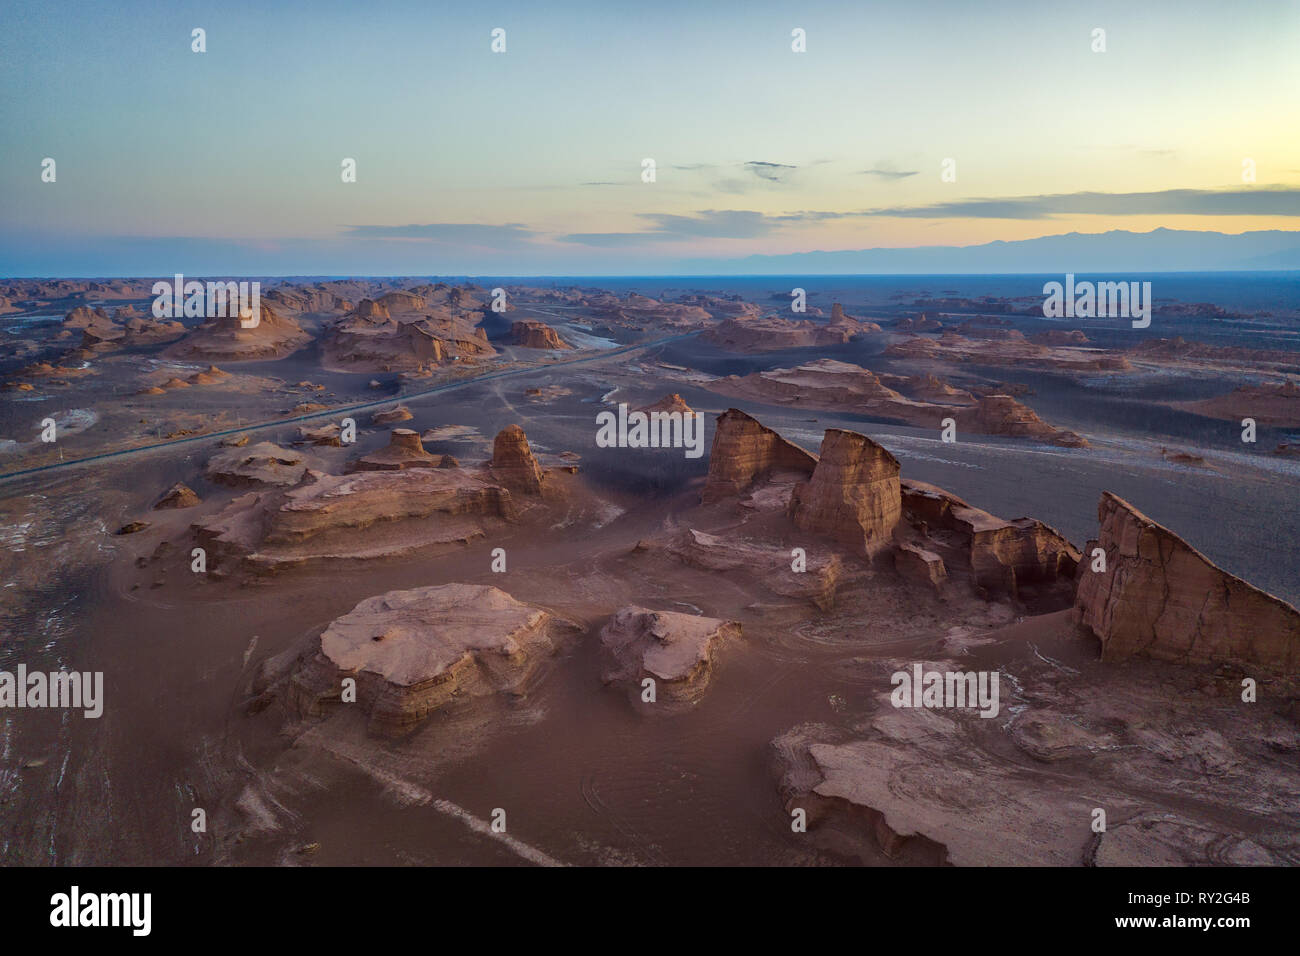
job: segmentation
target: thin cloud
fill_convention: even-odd
[[[654,213],[637,214],[639,218],[651,224],[652,228],[641,232],[597,233],[577,233],[559,237],[560,241],[592,245],[620,245],[639,242],[661,242],[704,238],[747,239],[763,236],[780,227],[784,219],[749,210],[705,210],[689,215]]]
[[[744,163],[744,168],[761,179],[771,182],[784,182],[788,172],[797,169],[797,166],[786,164],[761,161],[752,161]]]
[[[372,225],[348,226],[345,233],[347,238],[376,239],[403,239],[447,243],[463,243],[502,246],[530,242],[535,235],[534,231],[519,223],[510,223],[498,225],[470,223],[435,223],[431,224],[412,224],[396,226]]]
[[[813,211],[790,214],[784,219],[811,221],[857,217],[883,217],[937,219],[953,218],[1035,220],[1074,215],[1142,216],[1159,215],[1245,216],[1300,216],[1300,187],[1264,186],[1216,190],[1184,189],[1129,193],[1082,192],[1019,197],[970,199],[916,206],[890,206],[850,212]]]
[[[902,171],[884,168],[874,168],[870,169],[859,170],[859,174],[873,176],[881,179],[894,181],[912,176],[917,175],[919,171],[913,170]]]

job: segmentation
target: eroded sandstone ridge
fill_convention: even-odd
[[[901,481],[903,511],[909,521],[924,537],[926,547],[950,554],[960,552],[962,562],[969,564],[973,586],[989,594],[1005,594],[1014,598],[1064,607],[1072,600],[1075,574],[1082,554],[1060,533],[1037,519],[1025,517],[1013,520],[1004,519],[972,506],[949,492],[927,483],[905,479]],[[940,576],[940,570],[927,559],[926,579]],[[904,559],[903,566],[913,572],[919,571],[915,562]]]
[[[703,492],[703,500],[706,504],[728,497],[740,496],[761,479],[781,470],[811,476],[817,462],[816,457],[763,425],[745,413],[733,408],[718,416],[710,454],[708,478]]]
[[[510,491],[459,468],[420,468],[397,470],[372,470],[337,476],[308,470],[300,484],[288,490],[253,493],[234,499],[220,512],[195,528],[199,542],[220,558],[234,557],[251,569],[267,569],[314,561],[373,558],[414,552],[424,548],[461,543],[483,536],[494,523],[515,517]]]
[[[1291,674],[1300,666],[1300,613],[1292,606],[1224,571],[1173,533],[1108,491],[1099,502],[1100,539],[1087,545],[1090,553],[1095,545],[1105,550],[1105,571],[1093,571],[1091,561],[1081,569],[1076,604],[1081,621],[1101,640],[1103,660],[1119,660],[1137,655],[1189,663],[1240,661]]]
[[[716,646],[725,639],[740,636],[739,623],[684,613],[651,610],[630,605],[615,612],[601,632],[601,641],[612,662],[603,675],[605,682],[632,682],[639,694],[641,681],[648,676],[657,682],[656,697],[665,696],[674,701],[684,701],[699,696],[710,679]]]
[[[281,315],[266,303],[260,303],[257,326],[245,328],[240,317],[214,317],[206,320],[183,338],[167,348],[163,354],[169,358],[188,359],[201,359],[207,361],[261,361],[281,358],[299,349],[311,340],[311,336],[292,319]]]
[[[356,679],[356,703],[368,715],[371,732],[389,736],[406,734],[457,695],[480,696],[502,691],[520,693],[538,662],[554,650],[558,638],[575,626],[556,619],[546,610],[519,602],[494,586],[451,584],[388,592],[360,602],[352,611],[332,622],[320,636],[314,654],[309,654],[288,680],[289,705],[302,716],[318,716],[340,699],[343,678]]]
[[[520,320],[512,323],[510,331],[512,344],[527,348],[553,350],[567,350],[573,347],[563,341],[552,327],[538,320]]]
[[[901,515],[900,465],[891,453],[864,435],[839,429],[828,429],[824,437],[819,458],[810,480],[796,485],[789,508],[795,525],[803,530],[824,535],[848,545],[855,553],[868,556],[890,547],[894,529]]]
[[[519,425],[508,425],[495,438],[490,470],[500,483],[514,491],[535,495],[541,494],[543,478],[542,469],[532,452],[526,435]]]
[[[830,610],[834,605],[837,589],[846,579],[853,580],[857,576],[845,566],[837,554],[820,551],[808,556],[805,570],[798,572],[791,569],[791,550],[781,545],[741,538],[734,533],[716,535],[689,528],[684,528],[667,539],[646,539],[639,542],[636,550],[661,553],[688,566],[712,572],[740,572],[758,577],[767,589],[781,596],[806,599],[822,610]]]

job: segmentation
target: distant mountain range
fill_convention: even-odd
[[[1300,270],[1300,231],[1255,231],[1235,235],[1209,231],[1191,231],[1160,228],[1144,233],[1116,230],[1095,234],[1072,233],[1017,241],[996,241],[974,246],[932,246],[757,255],[736,259],[684,259],[670,268],[680,274],[738,275],[841,274],[969,274],[1145,272],[1266,271]]]

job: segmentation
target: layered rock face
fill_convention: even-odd
[[[857,554],[870,556],[891,546],[893,532],[901,515],[900,464],[888,451],[865,436],[840,429],[827,429],[818,462],[810,480],[795,486],[790,508],[794,523],[800,529],[832,538],[847,545]]]
[[[301,716],[320,716],[328,706],[339,703],[344,677],[356,679],[356,704],[368,715],[371,732],[393,737],[407,733],[458,695],[479,696],[501,691],[520,692],[537,663],[553,651],[557,638],[572,626],[553,618],[546,610],[521,603],[493,586],[450,584],[387,593],[361,601],[352,611],[332,622],[320,636],[317,650],[290,677],[287,694],[290,706]]]
[[[895,552],[894,557],[895,566],[901,576],[910,581],[924,585],[937,591],[941,590],[947,579],[946,567],[941,556],[927,549],[914,544],[902,543]]]
[[[601,631],[601,642],[612,662],[603,675],[605,682],[629,681],[639,690],[641,680],[648,675],[657,681],[656,695],[679,701],[692,699],[700,694],[710,680],[715,649],[720,641],[741,635],[739,623],[682,613],[659,611],[629,605],[617,611]]]
[[[536,495],[541,494],[543,477],[541,467],[531,451],[526,434],[519,425],[510,425],[499,432],[494,441],[493,455],[490,466],[493,474],[502,484],[513,491]]]
[[[422,467],[402,470],[362,471],[347,475],[329,475],[309,470],[301,483],[288,491],[251,494],[236,499],[214,517],[195,527],[198,540],[217,554],[242,559],[250,569],[268,569],[313,561],[374,558],[413,552],[428,547],[461,543],[483,536],[488,523],[515,517],[510,491],[459,469]]]
[[[718,416],[711,448],[708,476],[702,497],[705,504],[741,495],[762,478],[781,471],[812,475],[817,462],[816,457],[790,442],[745,413],[733,408]]]
[[[910,521],[925,533],[948,532],[955,534],[966,552],[974,585],[990,592],[1022,597],[1022,592],[1031,589],[1047,599],[1067,606],[1073,595],[1074,577],[1081,556],[1079,550],[1055,530],[1034,518],[1023,518],[1009,521],[972,506],[940,488],[919,481],[905,480],[901,482],[903,511]]]
[[[572,347],[563,341],[552,327],[540,321],[534,320],[520,320],[512,323],[510,332],[512,344],[527,348],[557,350],[571,349]]]
[[[1295,673],[1300,664],[1300,611],[1221,569],[1181,539],[1114,494],[1104,493],[1099,504],[1100,535],[1097,543],[1106,553],[1106,571],[1091,571],[1091,562],[1081,568],[1076,603],[1080,619],[1101,641],[1103,660],[1120,660],[1137,655],[1188,663],[1243,662],[1285,673]]]
[[[976,407],[956,416],[958,423],[980,433],[1040,439],[1069,447],[1087,447],[1087,442],[1075,433],[1058,429],[1043,421],[1032,409],[1008,395],[997,394],[981,397]]]
[[[972,570],[977,586],[1019,597],[1026,585],[1063,583],[1067,589],[1080,560],[1080,552],[1067,540],[1053,529],[1037,519],[1023,518],[1008,521],[974,509],[958,514],[959,522],[967,524],[970,528]]]

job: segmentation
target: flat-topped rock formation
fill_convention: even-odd
[[[244,328],[240,316],[222,316],[208,319],[164,351],[167,358],[212,361],[263,361],[281,358],[299,349],[311,340],[311,336],[292,319],[279,313],[263,301],[258,308],[258,321],[255,327]]]
[[[880,326],[869,322],[862,322],[846,317],[827,323],[820,323],[809,320],[791,320],[773,316],[763,318],[743,317],[726,319],[701,335],[701,339],[726,350],[740,352],[756,352],[794,348],[843,344],[862,334],[881,331]]]
[[[246,447],[235,446],[214,455],[209,459],[206,470],[206,478],[217,483],[236,486],[273,485],[290,486],[298,483],[309,466],[303,454],[279,446],[270,442],[260,442]]]
[[[790,513],[795,525],[805,531],[826,536],[843,543],[858,555],[871,556],[892,546],[893,531],[901,516],[900,465],[891,453],[867,437],[857,433],[838,429],[827,429],[816,466],[809,480],[796,485],[790,504]]]
[[[1106,554],[1105,571],[1091,571],[1091,560],[1080,569],[1076,605],[1081,622],[1101,640],[1103,660],[1114,661],[1136,656],[1188,663],[1240,662],[1292,675],[1300,668],[1300,611],[1221,569],[1171,531],[1151,519],[1118,496],[1106,492],[1099,502],[1100,535],[1086,550],[1099,546]]]
[[[812,474],[817,461],[816,457],[763,425],[745,413],[732,407],[717,418],[710,455],[708,476],[702,497],[705,504],[744,494],[760,480],[782,472],[806,476]]]
[[[791,550],[783,546],[740,538],[733,534],[721,536],[685,527],[666,539],[647,539],[637,543],[637,551],[659,552],[692,567],[712,572],[739,572],[753,578],[775,594],[809,601],[822,610],[829,610],[834,606],[837,589],[845,582],[856,578],[836,554],[816,549],[806,557],[806,570],[799,572],[792,570]]]
[[[910,377],[878,375],[865,368],[838,360],[820,359],[791,369],[776,369],[718,379],[708,384],[709,389],[726,395],[803,408],[847,411],[940,430],[946,418],[953,418],[959,429],[979,433],[1031,438],[1075,446],[1088,444],[1079,436],[1058,429],[1042,421],[1031,408],[1006,395],[976,397],[966,390],[956,389],[932,375]],[[909,398],[886,383],[885,378],[912,393]]]
[[[1300,426],[1300,384],[1291,378],[1283,382],[1240,387],[1226,394],[1196,401],[1169,403],[1174,407],[1215,419],[1238,421],[1244,418],[1253,418],[1258,424],[1286,427]]]
[[[400,470],[410,468],[433,468],[456,467],[452,456],[431,454],[424,447],[418,432],[408,429],[398,428],[391,431],[389,444],[358,459],[351,467],[356,471],[379,470]]]
[[[288,490],[256,493],[237,498],[219,513],[195,526],[196,537],[215,554],[231,558],[249,570],[271,569],[316,561],[353,560],[385,557],[469,542],[516,517],[510,491],[463,469],[422,467],[399,470],[370,470],[336,476],[308,470],[301,483]]]
[[[921,335],[911,335],[890,345],[882,354],[887,358],[910,359],[945,362],[954,364],[965,363],[993,366],[1009,366],[1075,372],[1130,371],[1134,366],[1121,352],[1074,345],[1049,345],[1030,342],[1014,330],[979,330],[968,327],[966,336],[947,330],[938,339]]]
[[[714,655],[719,642],[741,635],[739,623],[683,613],[658,611],[629,605],[615,612],[601,632],[600,639],[611,663],[602,676],[605,682],[630,682],[638,696],[643,678],[650,677],[656,681],[656,697],[679,702],[693,700],[701,694],[711,678]]]
[[[554,350],[565,350],[572,349],[571,345],[563,341],[552,327],[538,320],[519,320],[512,323],[510,331],[511,344],[528,348]]]
[[[378,426],[389,425],[410,420],[414,417],[409,408],[400,404],[388,409],[382,410],[374,413],[371,418],[371,424]]]
[[[291,707],[301,716],[321,716],[332,706],[352,706],[341,702],[342,680],[350,677],[356,681],[356,703],[368,716],[371,733],[394,737],[408,733],[455,698],[482,696],[503,692],[522,693],[538,664],[552,653],[559,642],[577,629],[571,623],[557,619],[544,609],[519,602],[494,586],[448,584],[388,592],[362,601],[351,611],[330,623],[316,642],[315,652],[306,657],[289,679],[287,696]]]
[[[543,480],[543,472],[529,445],[527,436],[519,425],[508,425],[495,437],[490,468],[493,475],[502,485],[518,493],[529,495],[541,495]]]

